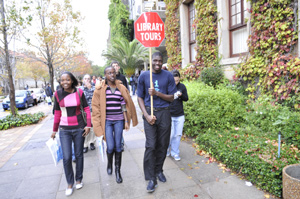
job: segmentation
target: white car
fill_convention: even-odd
[[[45,91],[43,88],[33,88],[29,89],[30,93],[32,90],[35,94],[37,98],[37,102],[41,102],[45,100],[46,96]]]

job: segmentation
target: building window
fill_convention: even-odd
[[[196,31],[193,25],[194,23],[195,16],[195,12],[194,1],[190,3],[188,9],[189,7],[189,38],[190,56],[190,62],[192,62],[196,61],[196,55],[197,55],[195,47],[196,47]]]
[[[230,56],[233,57],[239,56],[247,52],[248,48],[247,47],[247,40],[248,36],[247,29],[247,25],[245,21],[246,7],[246,0],[229,0],[229,5],[230,11],[229,9],[230,29]]]

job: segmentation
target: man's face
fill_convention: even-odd
[[[117,63],[113,63],[115,64],[112,64],[112,66],[115,70],[115,71],[118,75],[120,67]]]
[[[161,72],[162,67],[162,63],[163,61],[161,56],[157,55],[153,57],[152,60],[152,66],[154,73],[158,73]]]
[[[86,75],[85,77],[84,75],[83,82],[84,84],[91,83],[91,77]]]

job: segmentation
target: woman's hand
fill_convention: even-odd
[[[86,127],[84,129],[84,134],[83,132],[82,136],[85,137],[89,134],[90,130],[90,128]]]
[[[54,132],[51,134],[51,138],[53,138],[54,139],[56,135],[56,132]]]
[[[125,129],[127,132],[130,128],[130,127],[128,122],[125,122]]]

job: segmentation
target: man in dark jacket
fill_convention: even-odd
[[[116,79],[121,80],[124,86],[129,90],[129,89],[126,77],[122,74],[121,74],[119,70],[120,70],[120,67],[118,62],[117,61],[113,61],[111,64],[112,68],[113,66],[116,72]]]
[[[167,152],[167,156],[171,156],[177,161],[181,160],[180,155],[179,147],[183,129],[185,118],[184,116],[183,101],[188,101],[188,97],[187,90],[184,84],[180,83],[180,75],[179,71],[173,69],[172,74],[173,74],[176,85],[177,92],[174,95],[174,100],[170,105],[170,110],[172,122],[171,129],[170,144]]]
[[[50,83],[47,83],[47,85],[45,89],[46,96],[50,98],[51,100],[49,100],[48,98],[48,105],[51,105],[53,103],[50,101],[52,101],[53,92],[50,86]]]

